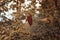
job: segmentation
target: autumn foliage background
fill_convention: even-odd
[[[17,8],[17,12],[14,12],[17,14],[11,14],[16,16],[14,20],[13,18],[12,22],[11,20],[3,22],[0,22],[0,40],[60,40],[60,0],[42,0],[41,4],[40,2],[41,5],[39,9],[35,9],[37,8],[34,6],[36,2],[35,1],[37,0],[32,0],[31,6],[32,5],[35,7],[33,8],[27,12],[28,11],[21,12],[20,8],[21,10],[21,3],[24,3],[24,0],[16,0],[18,1],[14,0],[12,1],[14,1],[18,4],[16,5],[11,6],[12,8],[16,7]],[[30,26],[28,22],[27,24],[27,22],[23,24],[21,21],[22,20],[26,18],[27,16],[27,15],[28,15],[31,14],[32,16],[32,25]],[[35,10],[38,10],[42,13],[40,14],[35,14]],[[23,16],[22,13],[25,13],[26,15],[26,16]],[[7,2],[7,0],[4,1],[4,0],[1,1]],[[34,15],[37,15],[37,17],[34,17]],[[4,9],[7,11],[6,9],[8,8],[5,9],[5,6]],[[0,6],[1,7],[3,8],[3,6]],[[39,1],[40,1],[41,0],[39,0]]]

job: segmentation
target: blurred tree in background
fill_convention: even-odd
[[[27,0],[29,1],[25,0],[5,0],[7,1],[1,0],[0,3],[1,3],[0,6],[0,17],[4,18],[3,19],[2,23],[0,20],[0,40],[60,40],[60,0]],[[9,20],[8,17],[4,16],[1,15],[1,12],[5,13],[3,14],[6,15],[6,12],[11,9],[12,10],[18,10],[14,12],[13,11],[11,15],[13,16],[12,21],[9,17]],[[29,15],[32,15],[32,25],[30,26],[27,20],[26,20]],[[9,2],[10,3],[13,3],[12,5],[11,5],[8,7]],[[7,6],[5,5],[6,3],[7,5]],[[1,5],[4,4],[3,6]],[[16,2],[14,3],[13,2]]]

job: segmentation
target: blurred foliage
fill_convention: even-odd
[[[42,0],[42,4],[41,2],[42,6],[42,9],[41,10],[43,14],[38,14],[38,16],[36,19],[33,15],[32,19],[33,17],[33,22],[32,26],[28,26],[30,25],[28,23],[24,24],[21,23],[20,18],[19,12],[17,12],[16,19],[14,21],[4,22],[5,23],[0,22],[0,40],[60,40],[60,0],[56,0],[58,1],[57,3],[57,7],[55,1],[55,0]],[[22,16],[21,19],[25,19],[25,16]],[[35,2],[35,0],[32,1]],[[23,4],[23,1],[22,2]],[[33,5],[34,5],[34,4],[33,3]]]

